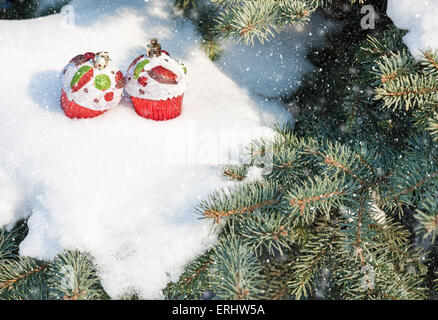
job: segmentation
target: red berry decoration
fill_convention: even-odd
[[[92,52],[88,52],[84,54],[84,62],[89,61],[89,60],[94,59],[95,55],[96,54]]]
[[[147,83],[147,81],[148,81],[146,77],[139,77],[138,79],[138,83],[144,87],[146,87]]]
[[[177,84],[176,80],[177,76],[176,74],[162,66],[157,66],[147,71],[148,75],[155,80],[160,83],[167,84]]]
[[[113,92],[110,92],[106,93],[104,97],[107,102],[108,100],[108,102],[113,100],[114,96],[114,93]]]
[[[117,89],[120,89],[124,87],[125,83],[125,78],[122,72],[120,71],[118,71],[115,76],[116,86]]]
[[[122,72],[120,71],[118,71],[115,76],[115,81],[118,82],[124,78],[124,76]]]
[[[73,63],[72,62],[77,66],[78,66],[94,58],[95,56],[95,54],[91,52],[88,52],[83,55],[81,54],[76,56],[72,59],[71,59],[69,63]]]

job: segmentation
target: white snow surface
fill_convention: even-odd
[[[246,63],[246,56],[225,55],[217,64],[211,62],[199,48],[200,39],[191,23],[174,15],[170,1],[156,0],[83,1],[73,0],[74,26],[61,14],[25,21],[0,21],[0,136],[0,225],[12,226],[18,219],[28,216],[29,233],[20,246],[20,255],[50,259],[64,249],[77,249],[90,252],[96,260],[104,288],[112,298],[118,298],[134,289],[142,298],[161,298],[161,291],[169,281],[176,281],[187,263],[215,241],[210,222],[198,218],[192,208],[214,190],[232,184],[220,175],[222,166],[238,159],[243,147],[254,137],[271,137],[274,123],[292,120],[290,115],[277,101],[267,100],[250,89],[260,87],[258,80],[273,73],[270,63],[264,63],[264,68],[253,72],[251,77],[235,72],[230,76],[221,66],[228,62],[237,66]],[[187,65],[190,87],[185,95],[182,116],[170,121],[157,122],[137,116],[130,101],[125,96],[120,105],[94,119],[72,120],[64,115],[59,104],[61,84],[58,76],[69,59],[79,53],[108,51],[115,65],[125,72],[131,61],[144,52],[144,47],[151,37],[159,37],[161,45]],[[293,65],[307,65],[303,55],[284,62]],[[290,82],[283,82],[284,87],[290,88]]]
[[[438,49],[438,0],[388,0],[387,14],[398,28],[409,30],[408,34],[404,36],[403,41],[409,49],[412,55],[418,58],[421,52],[429,48],[433,48]]]

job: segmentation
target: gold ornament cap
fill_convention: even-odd
[[[156,38],[152,38],[146,48],[146,50],[147,56],[151,58],[155,56],[157,57],[161,56],[161,46],[158,42],[158,39]]]
[[[108,64],[110,60],[108,52],[100,52],[96,53],[94,58],[93,60],[94,68],[101,70],[105,69]]]

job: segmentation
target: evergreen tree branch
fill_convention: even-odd
[[[176,283],[172,282],[167,285],[163,292],[166,299],[176,300],[185,299],[183,300],[192,299],[198,299],[202,297],[202,294],[210,290],[210,284],[208,280],[209,269],[213,262],[213,250],[209,250],[190,263],[184,268],[184,272]]]
[[[292,293],[297,300],[303,297],[309,297],[315,284],[315,281],[324,263],[328,261],[331,251],[336,249],[338,243],[343,237],[336,228],[331,227],[325,223],[320,223],[316,229],[316,233],[311,236],[305,245],[301,248],[299,258],[295,265],[293,267],[293,279],[288,282],[288,286],[291,290],[291,295]]]
[[[309,179],[306,185],[290,190],[285,197],[285,206],[290,214],[291,218],[295,219],[295,223],[299,223],[303,222],[309,224],[313,222],[319,213],[325,213],[326,217],[329,218],[331,210],[339,208],[343,202],[348,202],[352,200],[353,196],[360,188],[357,184],[348,182],[341,180],[335,180],[325,177],[324,178],[314,177],[313,179]]]
[[[214,249],[214,259],[210,269],[210,282],[215,293],[218,298],[223,299],[245,300],[256,299],[264,293],[260,287],[261,281],[261,268],[252,252],[247,248],[235,236],[231,235],[224,238],[218,243]]]
[[[274,207],[277,203],[279,198],[275,186],[268,182],[262,184],[258,182],[255,182],[244,185],[239,188],[219,191],[211,195],[208,200],[201,203],[197,208],[198,213],[205,217],[214,219],[216,222],[220,222],[223,218],[232,216],[250,213],[257,209]],[[241,196],[245,194],[247,196]]]
[[[50,295],[50,299],[77,300],[104,299],[108,298],[100,284],[100,280],[97,274],[96,268],[91,257],[87,254],[82,253],[78,251],[65,251],[56,257],[50,264],[50,281],[49,279]]]
[[[22,257],[18,260],[9,259],[0,261],[0,298],[5,299],[38,299],[47,298],[47,288],[45,278],[46,280],[48,264],[33,258]]]

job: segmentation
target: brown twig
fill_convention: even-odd
[[[41,271],[47,268],[48,266],[48,264],[47,264],[40,266],[41,267],[31,269],[30,271],[19,275],[16,277],[12,279],[6,280],[5,282],[1,283],[0,284],[0,289],[8,287],[9,290],[12,290],[15,283],[20,280],[30,276],[31,275]]]
[[[291,199],[289,203],[293,206],[295,205],[299,205],[300,209],[300,214],[302,215],[304,214],[305,206],[309,203],[316,201],[323,201],[330,198],[338,195],[342,195],[346,193],[345,191],[340,191],[336,192],[336,191],[331,193],[310,198],[304,199]]]
[[[222,211],[206,210],[204,213],[205,216],[212,218],[217,222],[220,222],[223,217],[226,217],[231,215],[236,214],[251,212],[261,207],[264,207],[269,206],[275,203],[277,199],[278,198],[274,198],[254,205],[237,209],[228,211]]]

